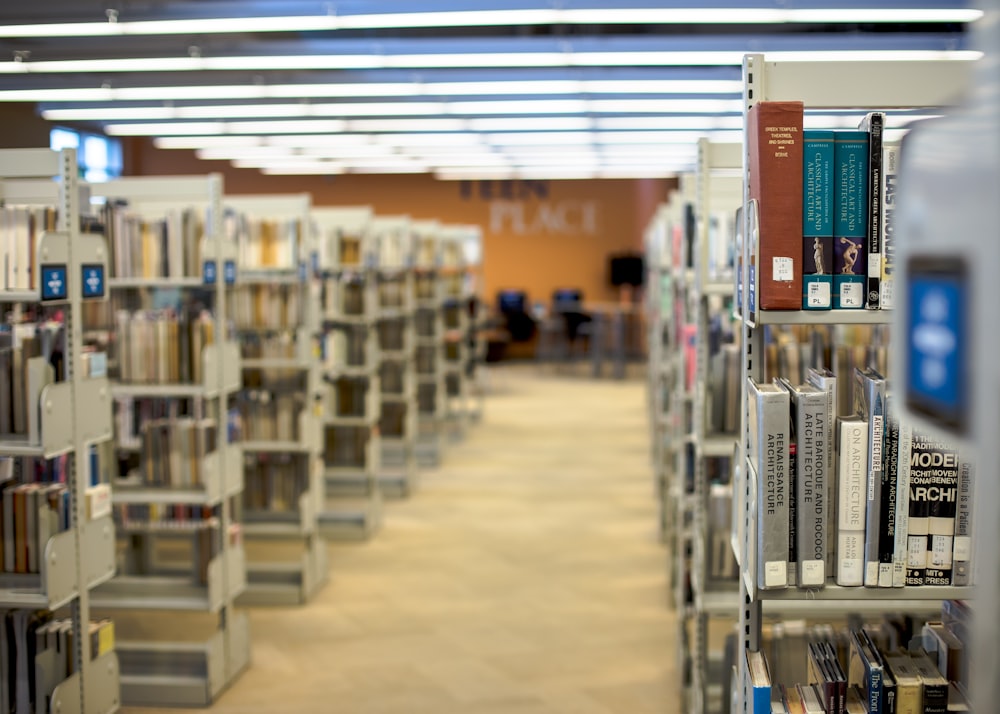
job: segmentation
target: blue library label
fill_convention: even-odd
[[[966,408],[964,384],[965,339],[964,320],[967,302],[966,285],[959,275],[936,272],[921,273],[916,271],[910,275],[908,303],[907,340],[909,349],[910,361],[907,377],[908,398],[953,424],[961,422]]]
[[[63,300],[68,297],[67,278],[67,267],[64,265],[46,265],[41,267],[42,283],[42,300]]]
[[[224,260],[224,280],[227,285],[234,285],[236,281],[236,265],[234,260]]]
[[[102,298],[105,294],[105,274],[103,265],[81,265],[82,277],[82,296],[84,299],[97,298]]]
[[[215,284],[217,279],[217,263],[213,260],[205,260],[203,263],[203,282],[206,284]]]

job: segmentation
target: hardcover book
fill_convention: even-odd
[[[859,586],[864,584],[864,544],[866,521],[866,495],[868,440],[867,424],[859,418],[839,418],[838,447],[839,463],[837,517],[837,562],[836,583],[841,586]]]
[[[756,199],[759,233],[755,269],[757,284],[756,307],[765,310],[795,310],[801,307],[802,228],[803,102],[762,102],[755,103],[749,110],[747,135],[749,158],[749,199]]]
[[[900,151],[900,142],[883,140],[882,167],[882,242],[880,292],[879,309],[894,309],[894,278],[896,258],[895,230],[896,190],[899,173]]]
[[[951,584],[952,541],[954,530],[955,500],[958,486],[959,454],[953,447],[927,435],[913,431],[909,473],[908,555],[905,585]]]
[[[836,210],[834,221],[834,286],[833,307],[837,309],[863,309],[865,304],[866,268],[868,153],[868,136],[866,132],[856,131],[839,131],[835,133],[834,167],[834,203]]]
[[[758,586],[763,589],[788,587],[790,518],[789,499],[794,495],[790,492],[789,473],[789,394],[774,383],[759,384],[749,377],[747,385],[749,401],[750,460],[757,476],[758,490],[756,507],[757,515],[757,572]]]
[[[833,185],[834,131],[808,130],[803,133],[804,141],[802,235],[802,308],[809,310],[825,310],[832,308],[833,275],[833,214],[834,198]]]
[[[859,129],[868,133],[868,168],[867,229],[867,254],[866,309],[879,309],[880,296],[882,242],[882,222],[883,218],[882,193],[883,131],[885,116],[884,112],[869,112],[859,124]]]
[[[973,525],[972,520],[975,470],[973,465],[970,461],[963,459],[959,467],[955,526],[953,550],[953,585],[972,585],[973,536]]]
[[[868,587],[877,587],[879,583],[880,563],[879,555],[882,527],[881,514],[883,455],[885,420],[885,406],[886,388],[884,378],[873,369],[855,370],[856,392],[855,390],[856,412],[868,423],[867,493],[865,543],[865,570],[864,585]]]

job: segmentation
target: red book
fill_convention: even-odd
[[[802,251],[801,230],[803,198],[803,103],[761,101],[752,106],[748,116],[749,198],[757,200],[758,234],[758,252],[755,269],[757,282],[756,298],[757,308],[765,310],[796,310],[801,308]]]

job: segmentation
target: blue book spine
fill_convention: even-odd
[[[753,714],[771,714],[771,687],[764,685],[756,685],[753,689]]]
[[[802,308],[808,310],[827,310],[832,308],[834,247],[833,242],[833,218],[834,198],[833,177],[834,155],[834,131],[808,130],[803,133],[804,144],[803,181],[803,297]]]
[[[864,309],[865,303],[867,270],[868,158],[868,133],[861,131],[839,131],[835,133],[834,158],[834,203],[836,210],[834,221],[834,233],[833,308],[838,309]]]

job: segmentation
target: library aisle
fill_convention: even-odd
[[[656,502],[652,492],[643,381],[598,381],[541,375],[532,368],[494,368],[484,423],[470,430],[466,440],[447,449],[442,469],[425,472],[420,490],[411,500],[387,504],[384,531],[370,543],[338,546],[330,549],[331,581],[306,608],[251,610],[252,666],[210,710],[214,714],[250,714],[280,712],[362,714],[680,714],[673,658],[677,633],[676,617],[668,609],[664,550],[656,538]]]

